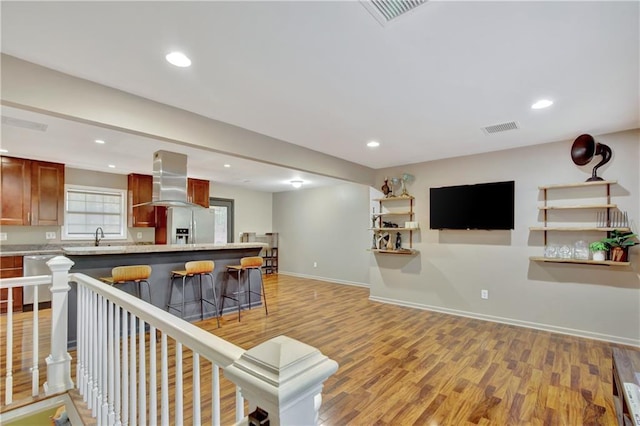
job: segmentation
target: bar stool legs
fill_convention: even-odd
[[[251,295],[254,294],[258,295],[261,301],[264,297],[265,314],[268,315],[268,311],[265,291],[261,268],[263,263],[263,258],[259,256],[253,257],[245,257],[241,259],[240,265],[227,265],[227,275],[221,297],[221,306],[220,315],[222,315],[225,299],[230,299],[236,302],[238,309],[238,322],[241,318],[241,300],[240,295],[244,293],[245,304],[252,308]],[[251,270],[257,270],[260,275],[261,285],[259,292],[251,290]],[[235,272],[238,285],[236,292],[228,293],[228,278]],[[245,291],[242,291],[241,289],[243,281],[246,281]],[[244,280],[241,278],[245,275],[247,275]]]
[[[213,272],[215,265],[213,261],[192,261],[185,264],[185,270],[177,270],[171,271],[170,279],[171,283],[169,301],[167,305],[168,310],[173,309],[180,312],[182,318],[184,319],[185,313],[185,303],[200,302],[201,318],[204,321],[204,302],[213,305],[218,327],[220,327],[219,315],[219,311],[217,303],[217,296],[215,288],[215,282],[213,276]],[[194,297],[196,292],[194,280],[197,275],[199,282],[199,296],[189,301],[185,301],[185,283],[187,278],[191,279],[192,286],[194,289]],[[213,302],[204,297],[203,276],[209,276],[213,294]],[[181,300],[177,303],[172,303],[173,292],[175,285],[175,280],[182,277],[181,294]],[[181,306],[179,310],[177,306]]]

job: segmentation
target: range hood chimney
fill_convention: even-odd
[[[153,183],[152,202],[135,205],[132,207],[153,205],[154,206],[175,207],[202,208],[202,206],[188,202],[187,199],[187,156],[183,154],[160,150],[155,152],[153,158]]]

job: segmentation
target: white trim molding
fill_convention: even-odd
[[[625,337],[604,334],[587,331],[555,326],[546,324],[524,321],[514,319],[476,313],[421,304],[409,302],[393,299],[370,296],[369,300],[377,302],[390,304],[424,310],[476,319],[481,320],[517,326],[533,329],[580,337],[626,345],[640,347],[640,339],[633,339]]]

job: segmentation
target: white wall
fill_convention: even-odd
[[[408,190],[415,196],[416,219],[422,224],[413,247],[421,251],[417,256],[375,255],[370,270],[372,299],[490,319],[636,345],[640,345],[640,278],[638,274],[640,246],[632,248],[632,268],[626,268],[530,262],[529,256],[543,256],[543,232],[529,230],[529,226],[541,226],[542,217],[537,208],[542,202],[538,185],[583,182],[589,177],[595,161],[589,166],[581,168],[573,164],[570,156],[571,140],[557,143],[411,165],[378,171],[377,180],[381,185],[385,176],[398,176],[405,171],[417,177]],[[515,231],[445,231],[429,230],[429,188],[434,187],[515,179]],[[600,136],[597,140],[610,146],[613,151],[613,159],[598,172],[601,177],[619,182],[612,189],[614,203],[622,210],[627,210],[637,232],[640,224],[639,167],[640,131],[633,131]],[[586,239],[592,241],[602,238],[604,233],[569,234],[549,232],[549,241]],[[490,300],[480,299],[480,289],[489,289]],[[581,212],[573,210],[568,214],[589,215],[595,219],[595,211]],[[569,190],[562,196],[572,196]],[[490,205],[478,207],[490,209]]]
[[[239,233],[246,232],[254,232],[258,234],[263,234],[268,232],[272,232],[272,193],[268,192],[255,191],[236,186],[226,185],[213,182],[210,185],[210,196],[219,198],[234,199],[234,242],[239,242]]]
[[[318,277],[329,281],[359,285],[369,285],[368,271],[370,256],[367,250],[371,244],[371,235],[367,229],[370,225],[369,200],[369,187],[361,185],[347,183],[321,188],[275,193],[273,204],[274,232],[279,232],[279,272],[287,274],[306,277]],[[317,267],[313,266],[316,261]]]

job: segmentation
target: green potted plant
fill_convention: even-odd
[[[589,248],[592,253],[593,253],[592,258],[595,261],[604,261],[606,257],[606,253],[609,249],[609,245],[602,240],[590,243]]]
[[[637,235],[631,232],[627,232],[618,230],[612,230],[608,237],[603,239],[602,241],[609,245],[611,254],[610,259],[613,261],[622,262],[626,262],[628,258],[628,248],[640,244],[634,239]]]

